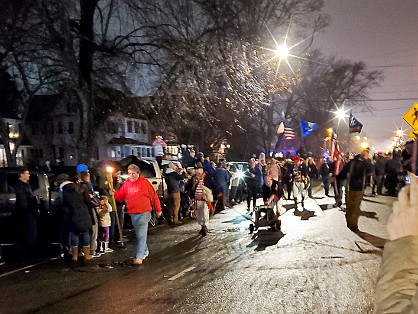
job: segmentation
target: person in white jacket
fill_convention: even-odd
[[[387,227],[390,241],[385,244],[375,292],[375,313],[418,313],[418,178],[414,175],[410,173],[411,183],[402,189],[398,196],[398,201],[394,202],[393,207],[393,212],[388,220]]]

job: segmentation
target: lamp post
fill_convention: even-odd
[[[121,243],[122,247],[124,244],[122,240],[122,227],[121,227],[115,199],[113,194],[109,195],[111,196],[110,199],[111,205],[116,214],[116,221],[118,229],[119,236]],[[114,168],[110,166],[107,166],[106,169],[106,177],[109,187],[111,191],[114,190],[113,182],[113,178]]]

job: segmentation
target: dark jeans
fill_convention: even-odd
[[[253,205],[253,209],[256,205],[256,202],[258,190],[258,186],[254,185],[247,185],[248,194],[247,197],[247,208],[250,208],[251,200],[252,200]]]
[[[327,195],[328,197],[329,191],[330,184],[329,177],[326,177],[322,179],[325,193],[326,197]]]

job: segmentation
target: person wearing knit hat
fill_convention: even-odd
[[[84,164],[78,164],[76,168],[77,173],[86,172],[88,171],[88,166]]]

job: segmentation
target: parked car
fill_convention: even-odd
[[[0,168],[0,235],[2,239],[12,240],[15,228],[14,214],[16,201],[16,196],[14,191],[14,187],[18,179],[17,168],[5,167]],[[39,209],[38,222],[38,229],[41,228],[38,233],[42,237],[49,237],[49,223],[50,219],[49,215],[52,203],[57,195],[55,192],[51,192],[47,175],[45,173],[38,171],[30,171],[30,178],[29,182],[34,191],[34,193],[38,200]]]

